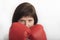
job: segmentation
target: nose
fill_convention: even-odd
[[[27,21],[25,21],[25,25],[28,27],[29,26]]]

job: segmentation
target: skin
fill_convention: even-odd
[[[23,17],[18,20],[18,22],[19,22],[25,25],[29,28],[34,25],[34,18],[29,16],[25,16],[27,17]]]

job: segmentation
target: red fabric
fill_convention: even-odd
[[[31,32],[30,39],[33,40],[47,40],[46,35],[43,29],[42,25],[37,24],[37,25],[32,26],[31,28]]]
[[[9,40],[26,40],[26,37],[28,37],[30,32],[30,31],[26,26],[21,24],[21,23],[16,22],[14,23],[13,23],[10,29],[9,34]]]
[[[28,37],[30,40],[47,40],[46,37],[46,35],[44,31],[42,26],[38,24],[31,27],[30,29],[28,28],[24,25],[20,23],[16,22],[14,23],[13,23],[10,29],[9,34],[9,40],[27,40]]]

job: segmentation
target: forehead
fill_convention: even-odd
[[[30,19],[34,19],[34,18],[29,16],[25,16],[19,19],[27,19],[25,20]]]

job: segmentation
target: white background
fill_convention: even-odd
[[[60,1],[58,0],[0,0],[0,40],[8,40],[9,29],[11,25],[11,22],[13,14],[15,9],[20,3],[24,2],[28,2],[32,4],[33,5],[35,5],[33,6],[37,9],[36,10],[38,17],[39,20],[38,23],[43,25],[44,29],[46,33],[47,37],[48,40],[60,40]]]

